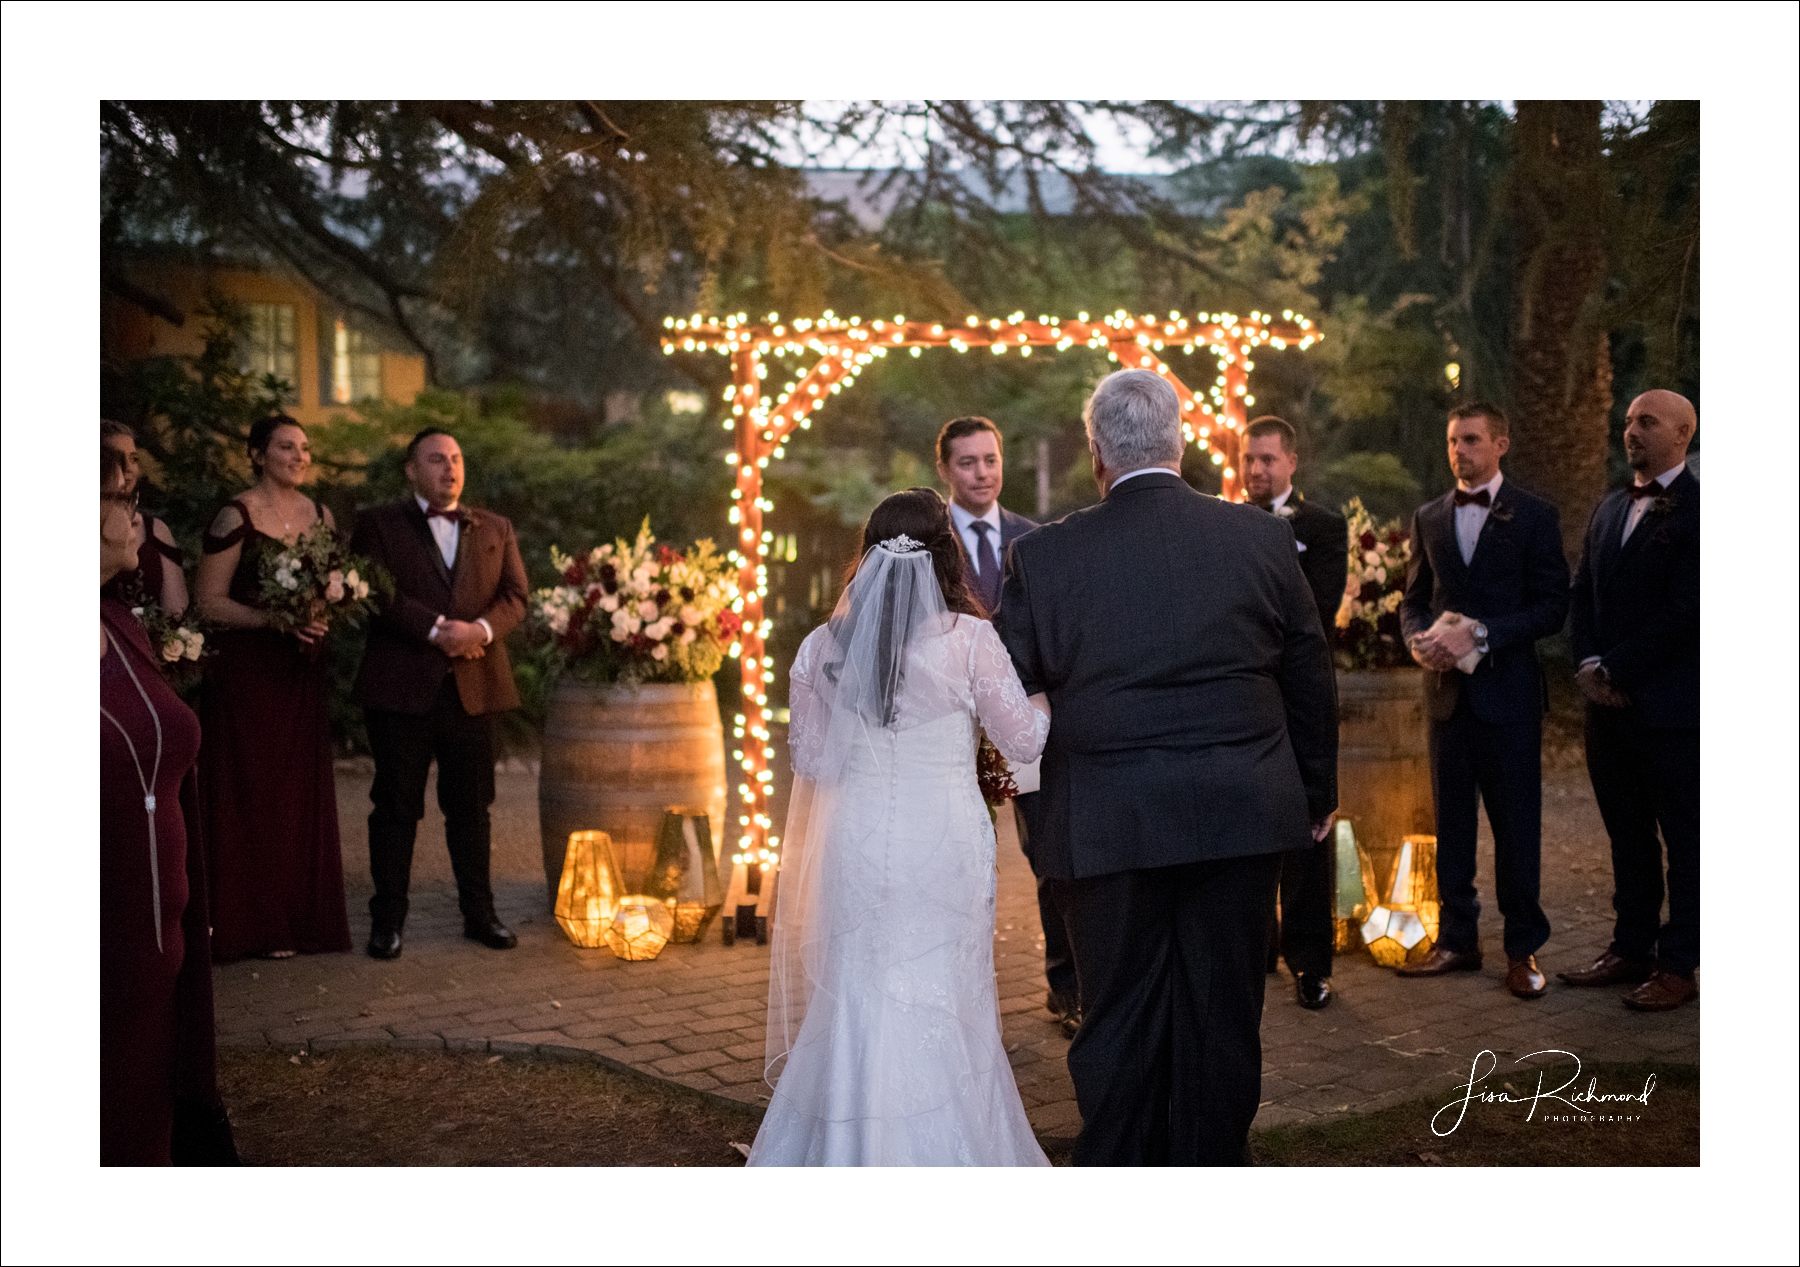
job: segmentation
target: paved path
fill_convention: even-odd
[[[569,945],[550,916],[541,880],[534,773],[514,761],[497,778],[494,873],[499,912],[521,937],[518,949],[495,953],[463,939],[434,795],[416,855],[413,909],[402,959],[379,963],[359,953],[236,963],[217,970],[217,1012],[221,1043],[317,1050],[348,1043],[505,1051],[556,1048],[593,1052],[688,1086],[755,1103],[767,1101],[761,1077],[768,951],[753,945],[722,946],[715,931],[701,944],[669,947],[655,962],[631,963]],[[1490,966],[1482,974],[1435,980],[1403,981],[1363,957],[1339,958],[1336,1003],[1319,1013],[1298,1008],[1286,973],[1270,979],[1263,1031],[1265,1071],[1259,1126],[1315,1120],[1445,1091],[1466,1075],[1475,1052],[1488,1047],[1505,1059],[1554,1046],[1592,1060],[1699,1061],[1699,1007],[1643,1016],[1622,1008],[1616,991],[1553,990],[1535,1003],[1515,1001],[1502,987],[1504,961],[1490,897],[1483,939]],[[1042,1006],[1044,989],[1034,889],[1006,815],[1002,815],[996,965],[1005,1039],[1032,1123],[1046,1137],[1071,1137],[1080,1126],[1064,1061],[1067,1044]],[[1545,785],[1544,901],[1555,933],[1540,961],[1548,972],[1586,962],[1604,948],[1610,928],[1610,875],[1604,836],[1583,771],[1551,770]],[[340,768],[338,791],[352,927],[359,944],[367,932],[366,773]],[[1483,861],[1481,892],[1492,895],[1491,868]]]

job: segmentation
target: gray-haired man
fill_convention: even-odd
[[[1259,1098],[1265,939],[1283,854],[1322,838],[1336,805],[1336,685],[1323,632],[1286,520],[1191,490],[1178,474],[1183,442],[1175,391],[1156,374],[1132,369],[1105,378],[1083,410],[1103,502],[1024,536],[1012,547],[997,624],[1028,693],[1048,692],[1056,717],[1042,758],[1040,832],[1033,859],[1041,872],[1067,881],[1068,922],[1085,1014],[1068,1059],[1084,1123],[1073,1160],[1086,1165],[1240,1164]]]

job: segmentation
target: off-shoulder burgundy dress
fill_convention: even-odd
[[[183,565],[180,549],[158,539],[154,531],[158,521],[152,516],[144,514],[145,539],[138,549],[136,567],[116,576],[100,590],[102,597],[115,599],[130,607],[145,597],[161,602],[163,577],[162,560],[166,558],[174,563],[178,569]]]
[[[220,962],[283,951],[309,953],[349,951],[351,944],[346,912],[328,717],[327,658],[292,635],[270,629],[224,630],[208,636],[218,650],[208,665],[201,695],[201,792],[211,864],[215,959]],[[255,529],[244,503],[234,500],[243,522],[223,537],[207,532],[202,547],[210,554],[244,544],[228,590],[231,599],[246,606],[259,607],[259,562],[265,549],[279,549],[282,542]]]
[[[187,829],[195,806],[192,775],[202,736],[198,720],[163,680],[141,627],[117,600],[101,599],[102,626],[110,638],[100,664],[100,949],[101,953],[100,1098],[101,1163],[108,1165],[222,1164],[236,1161],[230,1131],[216,1090],[213,1005],[204,850]]]

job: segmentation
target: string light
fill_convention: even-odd
[[[986,346],[995,357],[1014,347],[1025,358],[1036,348],[1104,350],[1110,361],[1155,372],[1175,389],[1184,415],[1183,435],[1223,471],[1222,497],[1243,500],[1236,466],[1247,421],[1252,349],[1260,347],[1308,349],[1323,337],[1313,322],[1289,308],[1278,318],[1254,310],[1247,320],[1229,312],[1137,316],[1121,308],[1097,321],[1081,310],[1073,322],[1042,314],[1033,322],[1019,309],[1003,319],[967,315],[960,327],[934,322],[841,318],[828,308],[817,319],[800,317],[783,324],[778,313],[768,313],[762,325],[751,325],[747,315],[664,317],[662,352],[711,352],[731,357],[734,383],[721,394],[731,413],[722,428],[736,432],[736,448],[724,458],[736,473],[728,518],[742,547],[728,554],[738,571],[738,592],[730,607],[744,622],[727,653],[739,661],[746,712],[734,715],[733,737],[744,745],[731,753],[744,778],[737,785],[743,808],[733,863],[772,869],[779,865],[779,837],[771,834],[769,758],[773,756],[768,689],[776,678],[764,651],[773,623],[763,613],[768,590],[768,557],[788,558],[762,524],[775,505],[763,495],[764,472],[794,431],[810,429],[812,416],[891,349],[905,348],[916,359],[928,348],[948,348],[960,354]],[[1194,393],[1161,357],[1177,347],[1188,357],[1200,351],[1212,355],[1219,371],[1201,396]],[[762,358],[809,354],[818,360],[769,397],[762,387],[770,372]]]

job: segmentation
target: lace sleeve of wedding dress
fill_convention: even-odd
[[[828,729],[821,714],[819,695],[813,685],[821,636],[826,631],[821,627],[804,640],[791,667],[789,695],[790,717],[788,736],[791,769],[798,778],[815,779],[819,777]]]
[[[970,683],[977,716],[988,738],[1009,762],[1020,765],[1033,761],[1042,753],[1051,719],[1030,704],[1008,652],[992,625],[985,620],[959,622],[974,625],[969,655]]]

